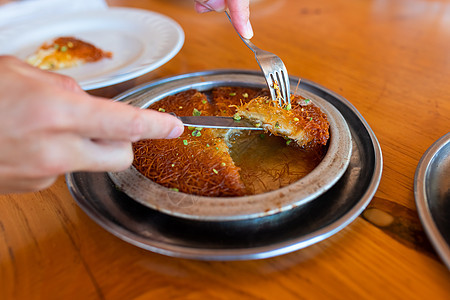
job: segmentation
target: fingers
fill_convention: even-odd
[[[40,162],[41,166],[37,166],[39,171],[35,176],[48,177],[57,174],[61,174],[69,172],[84,171],[97,172],[120,171],[126,169],[132,164],[133,156],[132,143],[123,141],[114,141],[98,139],[87,139],[89,138],[78,139],[67,135],[59,137],[58,141],[55,140],[54,147],[49,149],[50,153],[44,154]]]
[[[140,109],[118,102],[112,102],[102,98],[90,97],[89,102],[74,108],[75,110],[71,116],[75,122],[82,122],[77,124],[71,124],[73,130],[83,136],[96,139],[108,140],[129,141],[134,142],[143,139],[152,139],[175,138],[183,133],[184,127],[181,121],[171,115],[148,109]]]
[[[226,1],[224,0],[195,0],[195,8],[197,12],[202,13],[213,11],[221,12],[225,10],[226,6]]]
[[[51,186],[56,180],[58,176],[52,176],[50,177],[34,179],[27,179],[19,178],[15,179],[11,178],[0,178],[0,194],[21,193],[33,192],[37,191],[42,190]]]
[[[142,139],[176,138],[185,130],[182,124],[176,117],[150,110],[143,110],[129,106],[123,103],[113,102],[106,99],[91,96],[84,92],[73,79],[56,73],[46,72],[30,66],[12,57],[1,57],[0,59],[7,64],[22,81],[26,79],[30,83],[28,92],[28,97],[45,98],[28,103],[29,111],[26,115],[22,111],[23,124],[29,124],[35,131],[44,129],[60,131],[69,130],[77,133],[84,137],[108,140],[135,141]]]
[[[133,160],[133,155],[131,143],[119,142],[91,141],[86,141],[85,146],[79,149],[81,152],[77,154],[66,149],[63,154],[54,156],[51,161],[40,162],[41,165],[36,167],[31,173],[22,172],[17,174],[10,173],[5,176],[0,176],[0,194],[35,192],[50,187],[55,181],[60,174],[77,171],[90,171],[94,172],[117,171],[123,170],[130,166]],[[4,175],[4,172],[0,172],[0,174]]]
[[[180,120],[168,114],[149,109],[141,109],[119,102],[114,102],[108,99],[91,96],[87,94],[76,94],[62,90],[55,94],[55,88],[45,92],[45,101],[30,101],[25,112],[17,113],[18,117],[14,120],[21,121],[21,128],[29,132],[45,132],[60,133],[69,132],[86,138],[108,140],[133,142],[143,139],[152,139],[175,138],[183,134],[184,126]]]
[[[251,39],[253,36],[253,30],[251,24],[249,20],[249,0],[227,0],[229,1],[221,0],[195,0],[195,8],[197,12],[202,13],[213,11],[221,12],[226,8],[228,8],[230,12],[230,16],[233,24],[235,28],[244,38]]]
[[[183,132],[184,126],[178,119],[170,115],[147,109],[139,109],[120,102],[113,102],[107,99],[90,96],[79,88],[75,81],[65,76],[39,70],[11,57],[0,56],[0,67],[4,76],[0,76],[0,88],[6,92],[0,95],[0,117],[2,124],[0,131],[0,144],[2,145],[0,153],[0,192],[24,192],[42,189],[51,185],[58,175],[75,171],[118,171],[126,168],[132,163],[133,155],[131,143],[140,139],[175,138]]]
[[[85,94],[85,92],[74,79],[68,76],[49,71],[45,70],[41,70],[35,67],[27,66],[27,68],[31,67],[32,71],[27,69],[28,74],[45,83],[46,84],[51,84],[55,86],[53,87],[58,87],[68,91]]]
[[[40,137],[42,141],[36,146],[29,146],[32,150],[26,150],[19,155],[24,156],[28,156],[26,163],[18,162],[3,162],[0,166],[0,174],[9,174],[9,178],[21,177],[27,180],[37,180],[41,178],[48,178],[69,172],[82,171],[118,171],[126,168],[133,162],[133,154],[131,142],[84,138],[75,134],[67,133],[59,133],[61,134],[42,136]]]
[[[121,171],[129,167],[133,161],[133,152],[131,142],[126,142],[103,140],[95,140],[85,139],[83,145],[82,153],[79,154],[80,162],[76,165],[69,166],[69,170],[80,171],[104,172],[107,171]]]
[[[46,85],[50,83],[55,86],[63,89],[69,91],[80,93],[85,93],[74,79],[70,77],[52,72],[51,71],[41,70],[26,63],[13,56],[2,56],[0,59],[10,68],[14,68],[15,72],[30,80],[34,80],[42,82]]]
[[[68,76],[63,75],[48,71],[44,71],[46,77],[45,79],[47,83],[51,83],[65,90],[84,94],[85,92],[74,79]],[[39,72],[41,77],[42,76],[44,75]]]
[[[47,148],[48,153],[43,153],[39,162],[41,165],[33,170],[38,170],[35,176],[51,176],[57,174],[63,174],[68,172],[85,171],[95,172],[99,171],[103,172],[108,171],[120,171],[125,169],[130,166],[133,160],[133,154],[131,142],[96,139],[81,138],[67,134],[61,135],[53,141],[54,148]],[[33,174],[31,169],[29,174]]]
[[[249,10],[249,0],[230,0],[227,1],[229,12],[230,10],[230,16],[233,24],[236,29],[244,38],[251,39],[253,36],[253,32],[251,24],[249,18],[250,13]]]
[[[52,185],[59,175],[70,172],[81,171],[103,172],[108,171],[120,171],[125,169],[130,166],[133,160],[133,153],[131,143],[125,142],[83,139],[68,134],[47,139],[46,146],[34,150],[32,159],[25,162],[13,163],[14,162],[0,164],[0,193],[17,193],[32,192],[44,189]]]

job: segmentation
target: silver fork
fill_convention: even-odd
[[[282,60],[276,55],[270,52],[261,49],[256,46],[248,39],[244,38],[236,31],[241,39],[254,53],[257,61],[263,73],[273,100],[278,102],[280,106],[290,104],[290,83],[287,70]],[[224,11],[230,22],[231,22],[231,18],[228,9]]]

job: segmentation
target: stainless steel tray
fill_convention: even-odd
[[[419,215],[426,232],[438,254],[450,270],[450,132],[436,141],[424,154],[421,159],[416,170],[414,185],[415,200]]]
[[[350,161],[352,149],[352,140],[350,131],[346,121],[339,111],[327,101],[313,94],[302,89],[297,91],[298,95],[309,99],[327,115],[331,135],[329,140],[326,154],[318,165],[310,173],[293,183],[281,188],[263,193],[238,197],[210,197],[193,195],[172,191],[152,181],[144,176],[133,166],[119,172],[109,172],[108,175],[117,187],[131,198],[144,205],[170,215],[200,221],[232,221],[263,217],[289,210],[314,200],[334,185],[345,172]],[[262,76],[257,76],[245,74],[216,74],[203,77],[201,82],[197,77],[191,77],[161,85],[145,91],[140,90],[117,97],[116,100],[136,107],[145,108],[165,98],[166,96],[182,89],[192,88],[208,94],[212,86],[225,85],[238,85],[257,86],[262,88],[266,87],[266,83]]]
[[[108,231],[120,238],[141,248],[169,256],[207,260],[237,260],[266,258],[291,252],[313,244],[331,236],[352,222],[367,206],[375,193],[381,177],[382,169],[382,156],[380,147],[374,134],[359,112],[344,98],[310,81],[302,80],[298,88],[308,91],[325,100],[337,108],[345,119],[351,131],[353,143],[353,149],[349,166],[340,180],[327,192],[309,203],[293,209],[273,215],[249,220],[225,221],[218,222],[189,220],[168,215],[143,206],[115,188],[107,173],[94,173],[80,172],[67,174],[66,179],[70,191],[79,205],[91,218]],[[259,71],[218,70],[181,75],[145,84],[122,94],[117,98],[124,99],[131,95],[143,94],[162,85],[184,86],[173,93],[190,88],[189,84],[179,84],[193,80],[209,82],[210,87],[231,84],[225,80],[211,82],[208,77],[216,78],[218,74],[262,77]],[[299,78],[291,77],[291,84],[296,85]],[[238,85],[247,86],[245,80]]]

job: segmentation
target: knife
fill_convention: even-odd
[[[233,117],[211,116],[177,116],[173,113],[169,113],[182,121],[185,126],[207,128],[232,129],[245,130],[265,130],[261,127],[257,127],[247,120],[241,119],[237,120]]]

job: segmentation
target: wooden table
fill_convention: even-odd
[[[0,196],[0,299],[450,299],[450,273],[436,254],[423,230],[416,211],[413,190],[414,173],[420,158],[429,146],[450,130],[450,2],[443,0],[400,0],[396,1],[318,0],[314,1],[288,0],[252,0],[251,18],[255,33],[253,43],[280,56],[291,74],[314,81],[345,97],[359,110],[374,131],[381,145],[384,161],[383,175],[377,193],[364,213],[348,226],[328,239],[296,252],[265,260],[226,262],[197,261],[168,257],[146,251],[126,243],[107,232],[88,217],[73,200],[62,177],[49,189],[36,193]],[[158,78],[196,71],[230,68],[259,70],[254,57],[239,39],[223,14],[212,13],[199,15],[194,11],[191,0],[109,0],[110,6],[126,6],[151,10],[170,16],[183,27],[186,37],[184,46],[176,57],[160,68],[136,79],[91,92],[96,95],[111,97],[132,87]],[[386,213],[399,222],[402,226],[382,226],[366,211],[374,209]]]

